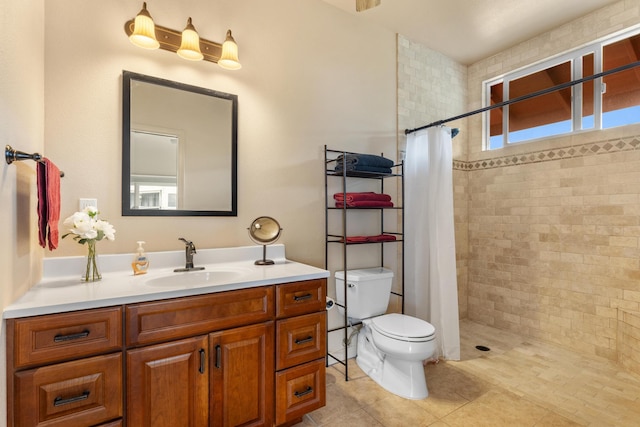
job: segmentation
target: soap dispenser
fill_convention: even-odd
[[[142,241],[137,241],[138,247],[132,263],[132,268],[135,275],[146,274],[149,266],[149,261],[144,251],[143,245],[146,242]]]

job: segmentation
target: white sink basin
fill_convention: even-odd
[[[248,269],[236,268],[211,268],[207,267],[205,270],[182,272],[174,272],[164,276],[151,279],[145,282],[146,285],[154,287],[183,287],[188,288],[224,284],[236,281],[248,272]]]

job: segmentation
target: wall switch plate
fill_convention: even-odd
[[[79,210],[81,211],[86,208],[86,207],[91,206],[95,207],[97,210],[97,199],[93,198],[80,198],[79,201]]]

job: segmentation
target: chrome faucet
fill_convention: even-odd
[[[199,270],[203,270],[205,267],[194,267],[193,256],[196,252],[197,254],[195,246],[192,241],[187,240],[181,237],[177,240],[184,242],[185,246],[185,254],[186,262],[184,268],[178,268],[173,271],[176,272],[181,272]]]

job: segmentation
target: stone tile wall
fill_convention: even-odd
[[[469,172],[469,295],[468,299],[469,319],[560,344],[578,350],[612,359],[616,358],[618,308],[640,311],[640,135],[632,137],[574,146],[569,150],[534,151],[516,158],[499,158],[462,164]]]
[[[618,315],[618,332],[617,336],[618,342],[618,362],[627,370],[640,377],[640,312],[635,312],[624,310],[619,310]]]

